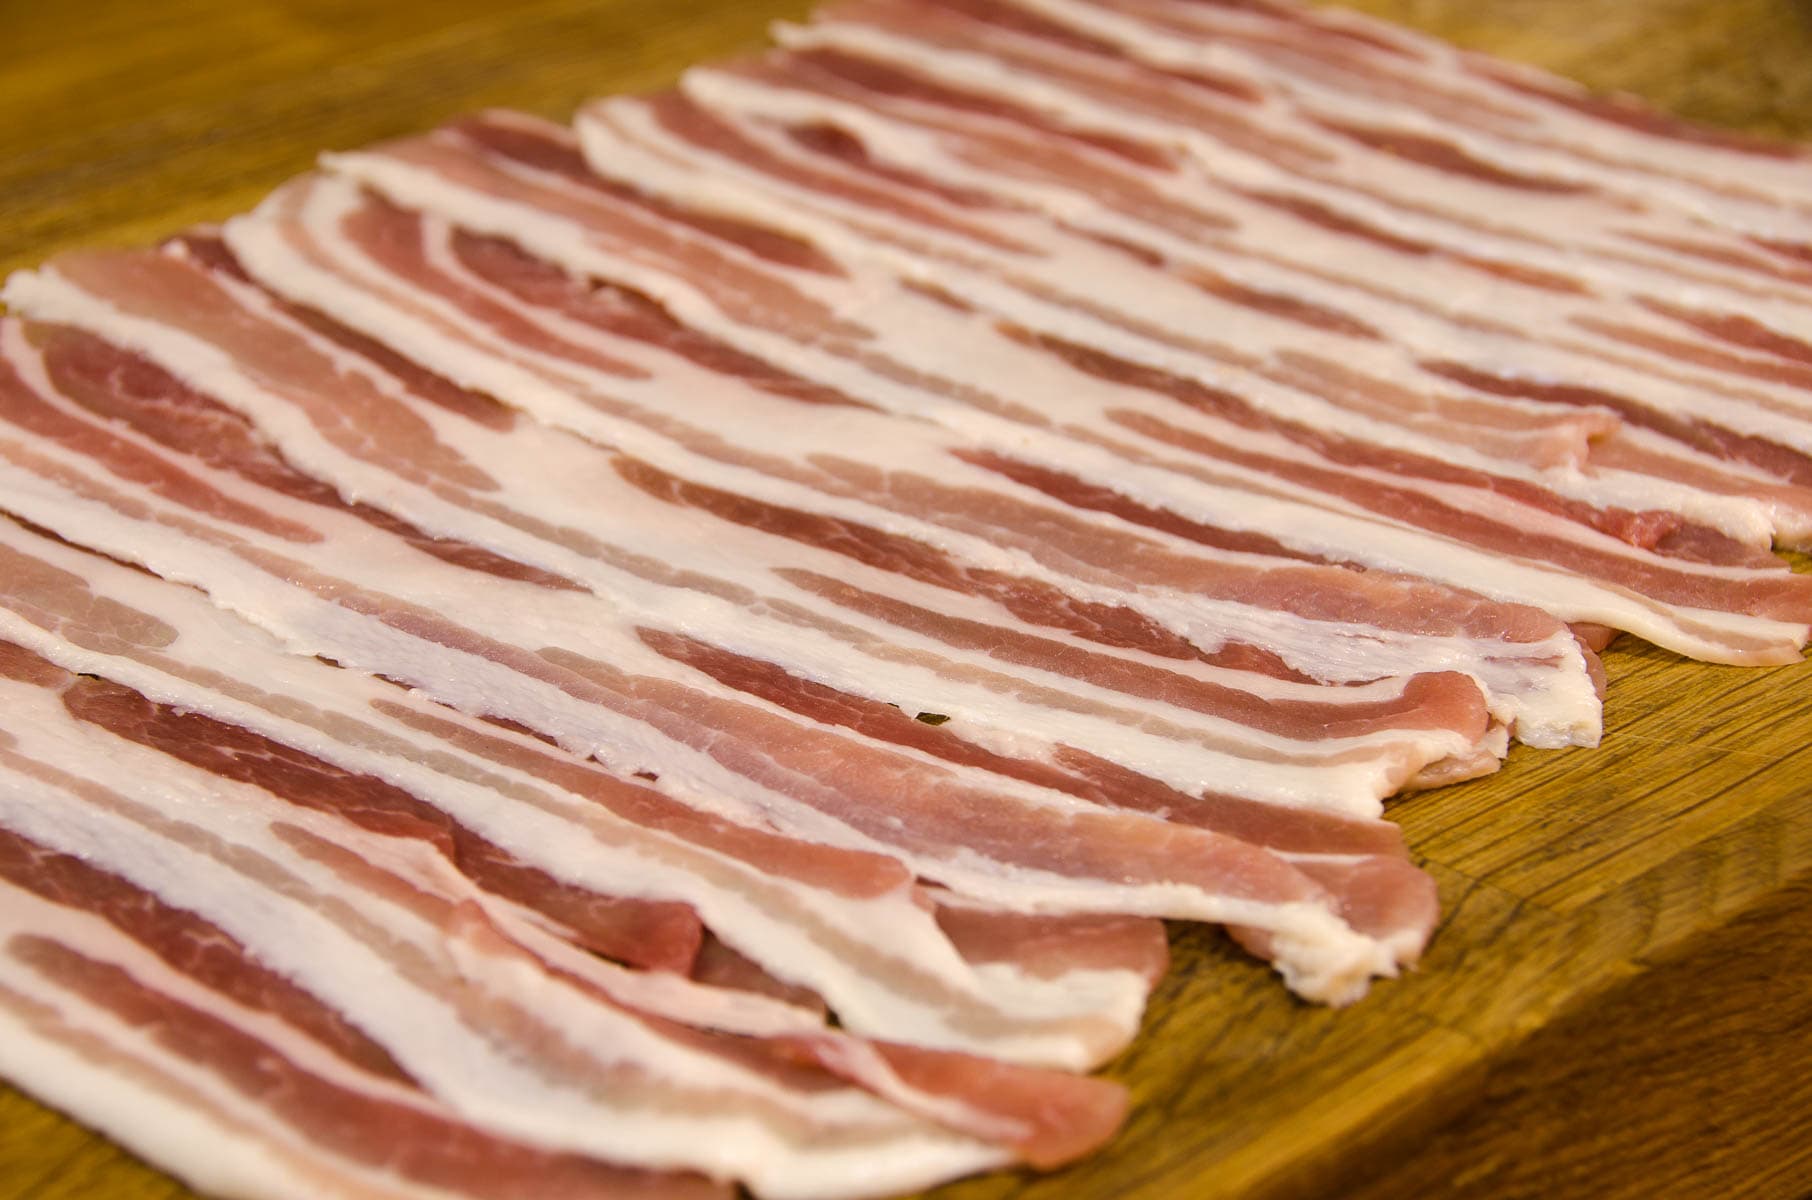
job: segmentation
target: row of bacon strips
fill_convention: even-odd
[[[1511,737],[1545,748],[1598,741],[1603,646],[1620,631],[1714,663],[1793,662],[1812,623],[1812,585],[1771,552],[1812,542],[1812,166],[1802,153],[1713,135],[1356,17],[1256,0],[848,0],[754,58],[694,69],[670,92],[592,103],[570,128],[502,111],[324,162],[248,215],[146,251],[75,252],[7,282],[0,376],[0,1072],[209,1192],[245,1197],[880,1196],[1015,1162],[1054,1167],[1105,1142],[1125,1112],[1121,1088],[1083,1075],[1126,1045],[1166,958],[1160,918],[1220,923],[1305,999],[1343,1004],[1417,959],[1437,919],[1433,888],[1381,814],[1386,797],[1494,771]]]

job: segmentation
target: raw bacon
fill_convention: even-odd
[[[406,354],[444,364],[462,384],[524,406],[535,416],[682,474],[734,481],[743,507],[772,496],[797,536],[828,537],[792,514],[822,512],[839,518],[830,543],[845,555],[905,557],[900,537],[851,539],[848,514],[881,534],[907,534],[942,551],[933,579],[958,579],[964,591],[1000,594],[1001,575],[1032,578],[1007,592],[1016,614],[1067,631],[1112,623],[1094,637],[1176,659],[1252,646],[1311,679],[1352,683],[1423,666],[1463,665],[1485,686],[1494,712],[1526,740],[1547,745],[1595,741],[1599,730],[1585,660],[1550,616],[1416,584],[1402,588],[1375,575],[1367,580],[1239,534],[1205,544],[1091,518],[1097,510],[1069,503],[1012,478],[1012,462],[1026,454],[1028,434],[1015,424],[993,434],[1014,456],[975,461],[979,437],[953,437],[932,427],[845,412],[801,425],[795,406],[724,371],[701,376],[691,362],[616,332],[594,304],[576,332],[624,367],[606,374],[588,366],[585,346],[550,364],[503,331],[466,320],[446,331],[439,297],[419,298],[419,276],[402,284],[410,290],[348,291],[343,277],[326,282],[308,258],[284,252],[283,242],[304,236],[303,228],[267,230],[256,222],[229,230],[229,237],[303,298],[381,335]],[[50,293],[39,310],[73,320],[85,305],[53,274],[19,286],[20,295]],[[661,385],[637,388],[637,378],[687,383],[688,410],[713,418],[702,428],[672,414]],[[1316,623],[1356,618],[1367,626],[1361,637],[1315,635]],[[878,472],[858,456],[885,439],[892,469]],[[872,387],[921,402],[924,391],[871,375]],[[1280,603],[1310,623],[1297,632],[1278,627]],[[1122,460],[1096,457],[1101,470],[1130,470]],[[1239,493],[1244,509],[1264,506],[1253,493]],[[1260,596],[1268,597],[1260,614],[1243,611]],[[1464,628],[1469,619],[1488,632],[1472,638]],[[427,302],[431,318],[409,320]],[[356,203],[356,194],[341,188],[342,203]],[[1339,521],[1317,510],[1316,524]],[[695,491],[694,507],[714,502]]]
[[[1513,738],[1544,748],[1599,740],[1605,647],[1621,633],[1716,663],[1794,662],[1812,633],[1812,584],[1772,552],[1812,544],[1812,166],[1804,152],[1703,131],[1359,17],[1268,0],[839,0],[766,53],[694,69],[666,92],[590,102],[569,127],[501,110],[323,161],[248,214],[144,250],[79,251],[7,280],[0,361],[0,1071],[206,1190],[253,1196],[872,1197],[1012,1164],[1054,1168],[1104,1144],[1125,1117],[1126,1090],[1086,1075],[1126,1046],[1167,960],[1161,918],[1218,923],[1305,999],[1341,1004],[1418,960],[1439,919],[1434,888],[1384,814],[1390,796],[1495,771]]]
[[[1422,905],[1411,926],[1361,936],[1338,918],[1338,899],[1275,853],[1212,829],[1125,812],[956,761],[926,762],[925,756],[760,703],[700,672],[670,675],[669,662],[613,601],[459,568],[377,528],[179,457],[166,445],[99,425],[51,380],[56,358],[30,355],[30,334],[18,325],[0,332],[38,388],[17,390],[6,417],[46,433],[0,440],[1,469],[23,517],[58,534],[190,583],[300,649],[421,688],[446,703],[518,722],[630,772],[642,772],[729,818],[897,857],[912,873],[996,902],[1079,911],[1116,911],[1223,921],[1273,931],[1278,968],[1311,996],[1344,1000],[1419,951],[1432,915]],[[161,527],[155,546],[135,546],[132,529],[145,518]],[[533,625],[518,632],[510,615],[534,609]],[[699,589],[694,605],[708,621],[710,593]],[[1042,830],[1030,843],[1012,832],[1028,823]],[[458,619],[441,611],[451,595],[460,596]],[[281,534],[242,519],[255,510]],[[1473,738],[1483,732],[1483,713],[1475,708]],[[178,397],[157,383],[165,407]]]
[[[1095,318],[1039,282],[1020,301],[985,276],[973,284],[960,261],[934,262],[943,285],[993,310],[989,323],[909,289],[923,246],[883,260],[883,272],[848,263],[848,284],[805,270],[788,279],[775,264],[736,264],[747,285],[703,294],[733,248],[594,190],[581,196],[563,175],[499,155],[458,129],[439,138],[334,160],[337,168],[443,218],[510,238],[583,271],[646,294],[714,339],[850,394],[900,394],[885,383],[907,377],[916,384],[895,406],[957,427],[971,454],[1001,448],[989,461],[1007,473],[1041,473],[1049,500],[1113,479],[1113,514],[1179,540],[1224,546],[1228,530],[1298,555],[1438,578],[1513,602],[1540,603],[1568,620],[1609,624],[1702,657],[1733,661],[1784,661],[1804,639],[1812,591],[1762,548],[1670,513],[1569,500],[1536,481],[1459,468],[1433,446],[1332,439],[1316,429],[1327,417],[1279,419],[1200,379],[1170,348],[1140,349],[1141,335]],[[259,278],[327,311],[345,311],[347,276],[405,269],[395,244],[409,229],[357,243],[362,216],[320,234],[240,222],[228,234]],[[437,285],[436,302],[460,304],[468,346],[472,320],[488,322],[491,343],[508,336],[511,358],[561,352],[560,340],[513,332],[536,312],[472,268],[456,244],[435,255],[432,226],[395,296]],[[1073,403],[1049,402],[1029,421],[1008,422],[998,398],[1011,380]],[[330,282],[292,251],[300,238],[337,234],[342,253]],[[762,409],[747,404],[713,424],[713,433],[740,448],[758,439]],[[686,164],[685,183],[708,188],[715,209],[736,165],[717,158]],[[737,218],[810,211],[811,198],[795,190],[779,203],[735,208]],[[851,331],[847,350],[826,345],[816,311],[834,308]],[[615,143],[596,154],[656,185],[655,169]],[[512,403],[534,403],[494,370],[469,382]],[[378,336],[420,343],[423,333],[387,332],[424,303],[418,299],[386,320],[365,322]],[[634,348],[588,337],[616,365],[635,364]],[[861,414],[815,423],[844,435],[860,431]],[[1102,279],[1107,268],[1084,257],[1074,264],[1075,278]],[[1129,279],[1127,291],[1162,297],[1164,280]],[[1753,540],[1760,512],[1723,522]],[[664,265],[647,261],[661,238],[680,243]],[[1198,327],[1181,295],[1159,307]],[[635,385],[606,374],[594,386],[621,394]],[[740,294],[765,297],[743,321]],[[1531,723],[1528,737],[1549,742],[1557,735]],[[837,455],[804,446],[795,455]],[[799,313],[782,328],[776,314]],[[1710,508],[1727,498],[1698,496]]]
[[[595,1001],[643,1014],[639,1026],[693,1052],[717,1052],[735,1067],[707,1086],[735,1089],[737,1073],[752,1068],[789,1088],[803,1085],[797,1062],[815,1062],[911,1111],[1006,1142],[1036,1162],[1058,1162],[1092,1146],[1116,1124],[1121,1104],[1112,1085],[977,1062],[967,1070],[984,1078],[974,1094],[913,1084],[919,1074],[961,1078],[965,1056],[865,1043],[821,1028],[815,1015],[749,996],[604,967],[514,914],[508,899],[451,883],[438,855],[407,851],[413,836],[379,835],[354,822],[320,820],[300,752],[266,740],[263,760],[241,747],[238,772],[200,771],[190,761],[196,748],[219,738],[193,714],[161,706],[120,685],[72,676],[10,642],[1,651],[15,733],[0,755],[8,795],[54,797],[55,821],[10,808],[0,838],[8,881],[51,902],[93,913],[232,1005],[267,1013],[367,1075],[457,1098],[466,1086],[510,1089],[509,1076],[470,1056],[437,1057],[448,1036],[432,1015],[404,998],[410,987],[453,998],[472,990],[459,1021],[488,1023],[488,1043],[539,1033],[522,1019],[531,1006],[559,1011],[559,989],[570,985]],[[373,899],[431,919],[475,957],[437,984],[433,955],[407,950],[396,925],[377,938]],[[879,1133],[892,1120],[911,1143],[925,1134],[811,1084],[798,1094],[827,1121],[820,1134],[837,1143],[836,1123],[854,1121]],[[214,909],[202,898],[215,862],[238,873],[245,904],[218,929],[192,914]],[[490,986],[521,986],[474,976],[490,960],[543,974],[530,999],[478,999]],[[716,1173],[750,1179],[765,1193],[791,1194],[797,1185],[760,1180],[785,1158],[756,1145],[742,1167],[699,1162]],[[527,1129],[535,1100],[521,1091],[509,1116],[487,1123],[517,1126],[530,1145],[619,1135]],[[354,888],[324,891],[278,867],[282,842]],[[889,1187],[936,1179],[938,1153],[925,1144],[902,1155],[902,1170],[921,1172]],[[645,1051],[619,1046],[607,1071],[664,1072]],[[191,795],[195,802],[167,818],[147,810],[142,801],[164,789]],[[782,1138],[806,1151],[812,1119],[802,1110],[783,1121]],[[384,957],[398,984],[349,949],[334,949],[343,934]],[[611,1157],[669,1166],[676,1149],[610,1150]],[[317,908],[339,931],[318,931],[286,902]],[[542,1072],[554,1080],[588,1068],[547,1059]],[[470,1097],[455,1105],[486,1129],[485,1107]],[[377,781],[345,776],[348,794],[370,795]],[[1056,1101],[1035,1109],[1013,1097],[1032,1091]],[[675,1021],[715,1033],[711,1039],[683,1032]],[[161,863],[154,869],[136,858],[149,852]],[[692,1086],[683,1070],[667,1086]],[[513,1053],[519,1061],[532,1053],[525,1041]],[[164,872],[182,866],[181,882]]]
[[[318,395],[323,381],[350,375],[332,356],[333,345],[269,311],[259,313],[256,297],[211,290],[207,280],[179,261],[147,257],[113,277],[162,276],[160,331],[92,316],[95,330],[133,336],[171,370],[183,370],[173,326],[196,330],[231,313],[240,330],[257,329],[263,344],[240,343],[240,360],[255,368],[237,380],[218,377],[219,396],[260,424],[262,434],[350,494],[367,496],[448,538],[495,547],[517,560],[544,564],[613,597],[645,642],[664,655],[790,705],[860,707],[828,690],[867,688],[876,703],[939,698],[945,713],[980,710],[988,701],[963,702],[979,670],[1004,681],[1004,667],[962,655],[966,641],[915,657],[890,645],[891,666],[875,661],[884,629],[858,642],[845,633],[843,654],[871,656],[855,671],[813,666],[823,690],[801,695],[761,665],[831,654],[801,641],[812,631],[855,620],[848,613],[814,612],[824,588],[775,582],[839,577],[871,594],[950,606],[931,588],[902,592],[898,574],[939,583],[964,574],[919,545],[839,518],[836,509],[783,507],[672,475],[644,461],[525,424],[479,431],[377,377],[364,408],[373,425],[352,453],[336,452],[333,428],[321,410],[294,412],[294,398]],[[1336,760],[1349,766],[1354,794],[1342,807],[1369,812],[1405,775],[1470,748],[1480,731],[1478,705],[1463,680],[1429,678],[1406,690],[1400,705],[1380,707],[1364,690],[1296,687],[1297,704],[1275,685],[1261,696],[1204,681],[1187,695],[1200,726],[1186,752],[1190,771],[1210,770],[1205,754],[1245,755],[1241,787],[1262,793],[1264,764],[1312,766],[1331,803],[1337,796]],[[416,486],[400,468],[410,444],[418,449],[430,441],[488,465],[497,501],[480,492],[455,493],[452,481]],[[940,729],[887,722],[934,755],[982,758],[987,752],[949,744],[976,733],[969,716]],[[1019,660],[1053,683],[1077,673],[1073,651],[1068,664],[1052,661],[1058,644],[1027,627]],[[1042,704],[1000,731],[1025,740],[1049,734],[1089,712],[1071,699],[1069,716]],[[1124,679],[1143,701],[1159,700],[1171,679],[1103,656],[1102,682]],[[754,657],[758,600],[766,609],[790,613],[789,623]],[[246,441],[228,417],[196,415],[215,447]],[[865,541],[870,573],[824,552],[837,549],[826,527],[846,541]],[[700,592],[726,599],[731,624],[713,634]],[[680,602],[691,606],[687,631],[663,631],[661,614]],[[1106,744],[1116,733],[1076,728],[1072,745]],[[870,703],[867,716],[840,716],[841,723],[875,729],[886,719]],[[81,354],[109,361],[99,349],[70,346],[50,358],[64,363]],[[1122,727],[1150,718],[1148,706],[1135,715],[1104,709]],[[933,683],[914,683],[904,669],[917,664],[939,676]],[[173,436],[141,415],[135,422],[161,441]],[[996,639],[1012,613],[996,611],[988,622]],[[1032,580],[1002,580],[1020,595],[1036,587]],[[1138,751],[1146,765],[1160,762],[1155,744]],[[777,495],[807,504],[812,495],[797,490]],[[162,416],[173,403],[167,388],[157,396]],[[583,540],[568,532],[589,523],[595,536]],[[1212,678],[1253,685],[1236,674],[1218,673]],[[644,603],[637,592],[651,584],[659,589]],[[995,724],[1014,718],[996,703]],[[698,530],[699,514],[722,519]],[[375,428],[387,408],[391,431]],[[992,582],[971,570],[970,586]],[[732,638],[752,649],[730,652]],[[644,565],[663,558],[660,574]]]
[[[1447,348],[1396,368],[1407,386],[1451,375],[1451,348],[1466,346],[1478,393],[1610,407],[1637,424],[1796,482],[1805,445],[1795,363],[1804,362],[1804,283],[1785,249],[1806,239],[1804,166],[1797,152],[1775,160],[1747,145],[1687,145],[1651,121],[1623,125],[1567,87],[1415,39],[1416,78],[1406,78],[1400,32],[1359,21],[1376,39],[1358,43],[1318,18],[1297,23],[1191,4],[967,3],[907,5],[864,0],[789,38],[797,52],[758,73],[810,92],[861,97],[854,121],[831,105],[831,123],[864,155],[914,154],[915,168],[984,195],[992,190],[1183,263],[1200,254],[1072,169],[1025,148],[1026,124],[1102,125],[1185,159],[1161,171],[1120,159],[1083,168],[1144,178],[1168,205],[1210,213],[1215,255],[1251,279],[1285,270],[1302,298],[1369,295],[1368,324],[1399,353],[1431,333]],[[778,112],[795,126],[826,119],[826,99],[802,102],[795,93]],[[721,92],[723,72],[705,69],[687,83],[694,99]],[[1467,286],[1455,270],[1487,273],[1508,286]],[[1194,74],[1210,62],[1219,87],[1202,88]],[[1797,544],[1803,517],[1776,530]],[[1348,340],[1351,354],[1374,357],[1378,349]],[[1398,290],[1394,295],[1365,282],[1386,276]],[[740,94],[729,116],[753,115]],[[919,127],[895,131],[901,111]],[[1081,86],[1106,75],[1114,86]],[[1155,88],[1167,103],[1143,102]]]
[[[466,718],[376,680],[283,652],[275,643],[214,609],[201,597],[10,525],[0,526],[10,586],[1,619],[6,637],[58,658],[66,667],[114,679],[155,701],[229,723],[264,741],[294,746],[331,769],[402,792],[531,859],[551,878],[593,893],[607,879],[614,893],[679,903],[708,916],[715,934],[773,973],[812,988],[858,1029],[873,1025],[922,1044],[957,1046],[965,1036],[982,1036],[994,1056],[1086,1064],[1111,1054],[1129,1037],[1150,979],[1149,932],[1126,928],[1116,940],[1136,953],[1122,957],[1101,954],[1098,935],[1075,947],[1060,927],[1051,931],[1054,950],[1022,966],[1014,955],[984,954],[972,968],[901,871],[887,861],[733,826],[666,799],[641,781],[618,779],[528,738]],[[273,686],[248,686],[212,665],[224,659],[256,667]],[[1012,1015],[1016,992],[1025,992],[1026,1013]],[[544,905],[531,905],[550,927]]]

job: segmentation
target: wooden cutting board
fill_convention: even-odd
[[[1110,1071],[1134,1089],[1131,1124],[1107,1152],[1056,1176],[999,1175],[950,1186],[941,1200],[1119,1200],[1437,1197],[1806,1197],[1812,1185],[1812,666],[1753,671],[1700,666],[1630,643],[1611,651],[1606,745],[1596,751],[1515,752],[1497,777],[1395,803],[1410,846],[1441,883],[1445,920],[1421,969],[1341,1013],[1304,1007],[1212,930],[1178,929],[1173,971],[1154,997],[1144,1035]],[[755,46],[769,18],[802,15],[804,3],[716,0],[185,0],[0,6],[0,271],[81,243],[133,243],[242,209],[324,149],[421,129],[462,110],[501,103],[562,117],[589,94],[659,85],[688,62]],[[1796,0],[1364,0],[1359,6],[1479,47],[1548,66],[1598,87],[1633,90],[1690,117],[1812,139],[1812,5]],[[0,1197],[39,1200],[184,1197],[187,1190],[0,1084]]]

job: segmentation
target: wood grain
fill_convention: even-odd
[[[1137,1107],[1125,1135],[1104,1154],[1056,1176],[996,1175],[943,1188],[939,1200],[1198,1200],[1723,1196],[1786,1200],[1812,1192],[1812,682],[1805,668],[1748,671],[1698,666],[1632,643],[1606,656],[1612,680],[1604,748],[1552,754],[1518,749],[1497,777],[1396,802],[1391,812],[1442,888],[1445,922],[1422,968],[1343,1013],[1303,1007],[1211,930],[1178,929],[1174,969],[1155,997],[1144,1036],[1110,1071],[1133,1087]],[[0,271],[81,243],[139,241],[243,209],[323,148],[355,146],[488,103],[562,116],[587,94],[658,85],[689,61],[755,46],[767,19],[802,14],[805,4],[714,0],[437,1],[179,0],[153,5],[101,0],[71,8],[0,0]],[[1595,87],[1631,90],[1689,117],[1812,139],[1812,4],[1782,0],[1366,0],[1360,7],[1572,75]],[[0,1196],[49,1200],[187,1197],[183,1188],[14,1092],[0,1090]]]

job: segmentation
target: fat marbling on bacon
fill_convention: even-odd
[[[1812,166],[1801,151],[1709,133],[1361,18],[1266,0],[843,0],[760,55],[693,69],[670,91],[593,101],[570,128],[503,111],[326,160],[247,215],[148,250],[76,252],[7,281],[0,341],[0,1071],[208,1191],[255,1196],[871,1196],[1017,1162],[1052,1167],[1099,1147],[1124,1117],[1124,1089],[1083,1075],[1126,1046],[1166,959],[1160,918],[1220,923],[1305,998],[1342,1004],[1419,958],[1438,918],[1433,887],[1382,814],[1388,796],[1494,771],[1509,744],[1590,745],[1600,738],[1601,648],[1620,631],[1710,662],[1792,662],[1812,624],[1812,585],[1771,552],[1812,544]]]

